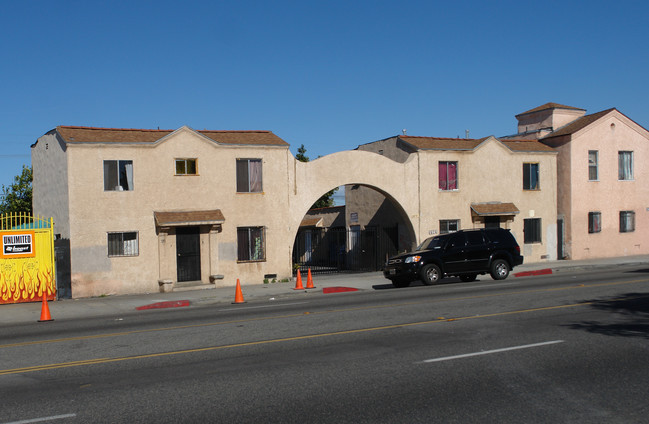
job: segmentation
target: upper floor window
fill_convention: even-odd
[[[261,159],[237,159],[236,164],[236,172],[237,192],[245,193],[262,192],[262,163]]]
[[[591,233],[596,233],[601,232],[601,212],[589,212],[588,217],[588,232]]]
[[[523,163],[523,190],[539,190],[539,163]]]
[[[457,168],[458,164],[456,161],[441,161],[438,163],[439,169],[438,168],[439,178],[439,190],[458,190],[457,172]]]
[[[539,218],[531,218],[527,219],[524,219],[524,244],[533,243],[541,243],[541,230],[542,232],[541,219]]]
[[[635,211],[620,211],[619,216],[619,232],[631,232],[635,231]]]
[[[598,167],[598,150],[590,150],[588,153],[588,163],[589,181],[595,181],[599,180]]]
[[[116,232],[114,233],[108,233],[108,257],[121,256],[137,256],[139,253],[138,232]]]
[[[264,227],[239,227],[237,230],[237,239],[238,261],[261,261],[265,260],[265,254]]]
[[[633,151],[618,151],[618,180],[633,180]]]
[[[183,158],[181,159],[175,159],[175,175],[197,175],[197,160],[194,158]]]
[[[130,160],[106,160],[103,162],[104,170],[104,191],[126,191],[133,190],[133,162]]]
[[[444,234],[458,231],[460,227],[460,221],[458,220],[441,220],[439,221],[440,229],[440,234]]]

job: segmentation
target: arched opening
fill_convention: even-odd
[[[416,243],[415,232],[403,208],[388,194],[375,187],[362,184],[349,184],[340,187],[335,196],[335,202],[333,206],[322,208],[310,208],[302,219],[293,244],[292,255],[293,271],[311,269],[312,273],[367,272],[380,270],[388,257],[402,251],[410,250]]]

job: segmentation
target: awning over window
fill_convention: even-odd
[[[323,227],[323,218],[319,217],[306,217],[300,222],[300,227]]]
[[[162,212],[154,212],[154,214],[156,225],[165,227],[174,226],[185,226],[208,225],[220,224],[226,221],[220,209],[215,210],[197,211],[184,211]]]
[[[485,203],[479,203],[471,204],[471,211],[473,216],[493,216],[514,215],[520,212],[518,208],[512,203],[490,202]]]

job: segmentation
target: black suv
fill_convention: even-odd
[[[421,280],[425,285],[435,284],[445,276],[459,276],[461,280],[467,282],[475,280],[478,274],[490,273],[493,279],[500,280],[507,278],[511,269],[523,263],[523,257],[520,253],[520,248],[514,237],[509,230],[497,228],[462,230],[453,233],[436,236],[427,239],[413,252],[402,254],[389,259],[383,269],[384,276],[392,281],[394,287],[407,287],[412,281]]]

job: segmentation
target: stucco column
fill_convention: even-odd
[[[218,265],[219,261],[218,254],[218,235],[222,230],[221,224],[213,224],[210,229],[209,234],[209,270],[209,278],[211,283],[216,283],[216,280],[222,280],[224,277],[217,271],[219,270]]]
[[[158,245],[159,253],[158,257],[159,261],[159,275],[158,282],[160,286],[160,291],[163,292],[171,291],[173,287],[173,283],[175,280],[172,270],[172,264],[175,264],[175,255],[172,248],[173,248],[169,235],[170,229],[169,227],[158,227]]]

